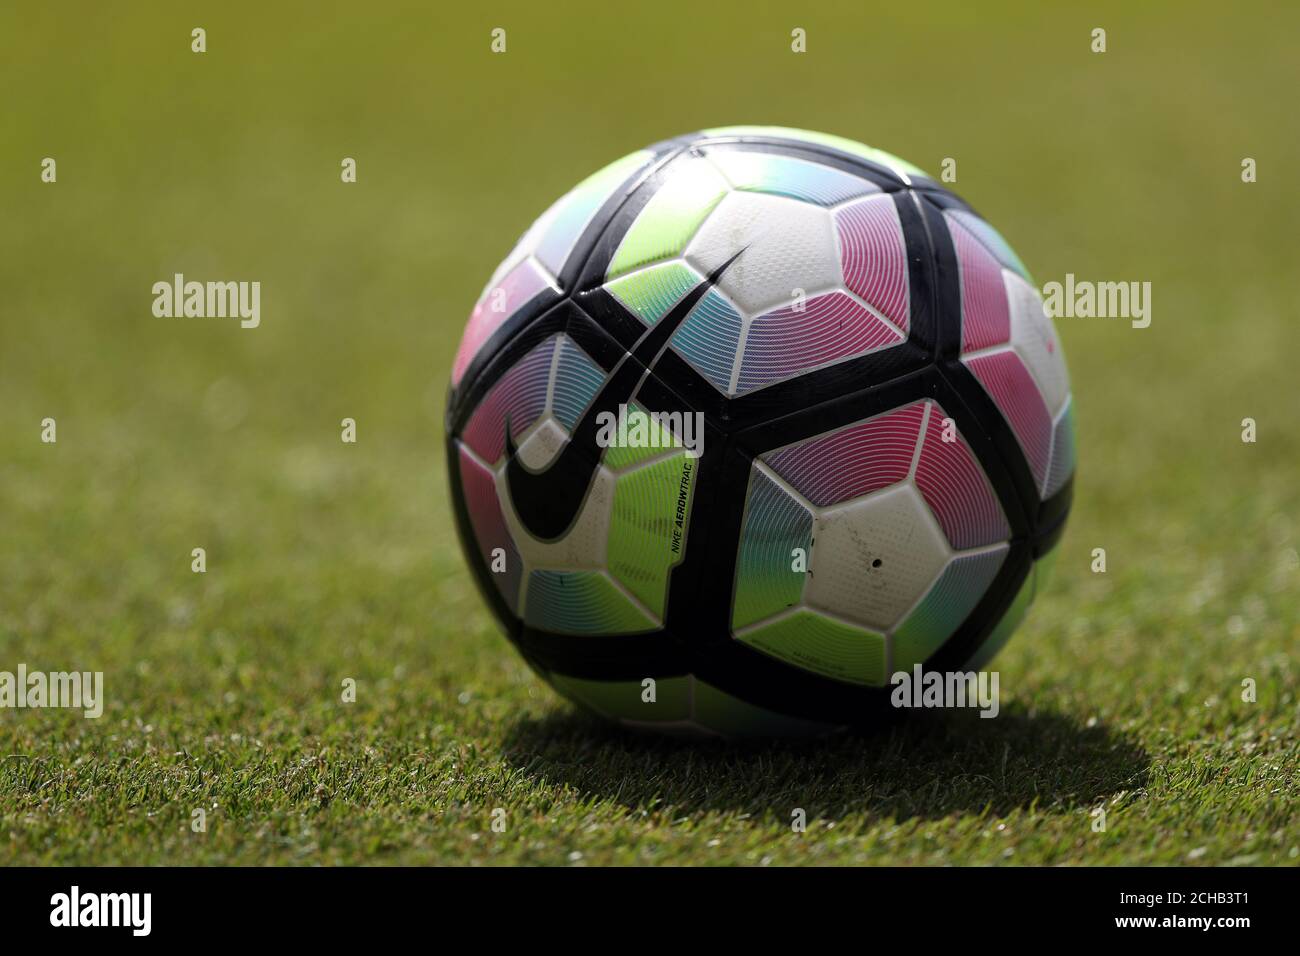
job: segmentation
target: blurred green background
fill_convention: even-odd
[[[1300,643],[1300,448],[1296,279],[1298,11],[1292,4],[1112,4],[1074,13],[1028,4],[494,4],[489,12],[422,3],[18,3],[0,6],[0,510],[0,669],[104,670],[108,703],[98,722],[60,711],[0,711],[0,862],[852,862],[1293,863],[1300,857],[1297,654]],[[1005,715],[996,722],[928,717],[885,734],[752,751],[630,739],[587,722],[534,678],[495,629],[462,564],[446,499],[440,425],[448,370],[464,320],[491,270],[535,216],[584,175],[641,145],[693,129],[735,123],[783,124],[842,134],[892,151],[937,174],[944,156],[957,159],[957,190],[1006,234],[1037,278],[1151,281],[1153,325],[1134,331],[1125,320],[1060,319],[1078,407],[1081,457],[1073,514],[1053,583],[1000,660]],[[262,327],[244,331],[232,320],[154,318],[151,285],[178,271],[191,278],[262,281]],[[339,442],[341,418],[357,419],[358,444]],[[790,833],[791,808],[808,810],[808,833]],[[344,677],[359,681],[357,704],[338,701]],[[491,28],[507,29],[507,53],[489,52]],[[340,183],[342,158],[358,160],[358,183]],[[208,573],[190,573],[193,547],[207,548]],[[1108,573],[1089,573],[1090,552],[1107,549]],[[58,444],[40,443],[44,417],[57,419]],[[1258,183],[1240,181],[1242,158],[1258,160]],[[58,183],[40,182],[42,158],[56,158]],[[1092,28],[1107,29],[1107,53],[1090,52]],[[806,29],[808,53],[790,52],[792,28]],[[1258,443],[1240,441],[1246,416],[1258,419]],[[192,54],[190,30],[202,26],[208,52]],[[190,830],[192,809],[208,811],[208,832]],[[1245,677],[1258,681],[1258,702],[1239,699]],[[1108,830],[1093,833],[1091,810],[1105,806]],[[489,829],[495,807],[507,809],[506,833]]]

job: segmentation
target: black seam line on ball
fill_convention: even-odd
[[[720,689],[780,712],[791,713],[792,695],[803,698],[793,712],[810,717],[813,711],[824,712],[824,719],[845,719],[841,709],[820,707],[821,700],[833,700],[854,707],[864,707],[881,696],[881,689],[849,684],[801,670],[758,652],[730,636],[731,580],[722,591],[726,599],[717,601],[718,591],[713,589],[714,599],[706,602],[717,608],[712,613],[722,615],[725,639],[706,645],[685,644],[676,621],[700,623],[702,619],[693,615],[683,617],[677,613],[673,597],[681,592],[677,581],[670,581],[668,610],[665,628],[636,635],[589,637],[541,632],[512,617],[477,555],[467,553],[479,584],[489,599],[489,603],[527,658],[556,672],[603,679],[638,679],[648,676],[670,677],[691,671]],[[1023,537],[1013,537],[1007,558],[989,590],[968,617],[931,660],[935,663],[950,659],[960,666],[978,648],[1008,609],[1028,573],[1040,544],[1059,533],[1067,514],[1073,480],[1038,511],[1046,512],[1051,503],[1063,502],[1063,508],[1050,520]],[[941,210],[945,208],[969,208],[961,199],[932,183],[918,180],[910,191],[922,209],[933,209],[944,226],[936,244],[930,214],[923,217],[927,246],[945,245],[950,252],[951,242]],[[604,229],[593,239],[588,260],[579,271],[589,272],[598,264],[602,275],[622,235],[626,230]],[[619,209],[644,196],[640,205],[647,201],[645,183],[691,145],[707,145],[707,138],[693,143],[672,142],[678,149],[659,160]],[[963,375],[945,376],[940,362],[937,370],[949,392],[964,399],[972,394],[990,401],[977,381],[969,388],[962,386]],[[679,368],[666,368],[662,362],[654,383],[678,392],[688,375],[703,379],[686,364],[686,374],[678,375]],[[942,288],[934,268],[944,257],[929,252],[925,264],[930,280],[924,287],[909,285],[915,291],[941,292]],[[569,322],[561,327],[575,329],[580,324],[596,325],[581,308],[568,310]],[[937,319],[935,333],[955,330],[960,342],[960,311],[956,322]],[[703,552],[692,536],[687,545],[687,558],[673,570],[674,576],[683,571],[691,555]],[[791,149],[772,148],[772,152],[821,153],[800,142],[789,141]],[[879,383],[870,392],[916,373],[916,368]],[[945,279],[956,282],[955,256],[946,263]],[[768,674],[770,679],[751,682],[745,675],[755,668]],[[616,345],[606,330],[590,329],[586,333],[601,333],[595,341]],[[695,494],[698,509],[707,472],[702,468]],[[818,402],[823,407],[858,397],[858,393]],[[453,442],[449,441],[449,468],[458,472]],[[862,162],[855,157],[841,158],[833,165],[843,167]],[[732,505],[743,520],[744,492]],[[460,504],[463,497],[458,494],[457,524],[468,520]],[[723,415],[720,424],[732,428],[742,424]],[[751,458],[742,455],[747,488]],[[727,661],[720,672],[709,662],[716,657]],[[738,526],[736,536],[723,534],[720,538],[734,537],[730,551],[739,547]],[[1002,417],[1000,413],[989,420],[996,431]],[[727,490],[708,480],[719,495],[726,496]],[[988,475],[989,463],[977,453],[977,458]],[[727,438],[727,460],[740,451],[731,448]],[[734,578],[735,553],[731,555],[730,577]],[[960,284],[946,288],[956,291],[959,309]],[[915,272],[909,243],[909,272]],[[1005,466],[1005,456],[996,453],[992,456]],[[794,690],[812,691],[811,699]],[[916,322],[909,330],[909,341],[914,337]],[[458,475],[453,476],[453,488],[459,489]],[[912,238],[911,230],[904,229],[905,240]],[[582,257],[572,256],[569,263],[579,263]],[[1013,497],[1023,502],[1023,495],[1013,492]],[[470,529],[467,524],[462,526],[462,536]],[[805,413],[813,411],[817,406],[800,410]],[[938,308],[938,313],[950,313],[948,309]],[[532,321],[543,321],[540,313]],[[553,305],[547,313],[559,311]],[[760,142],[749,138],[746,143]],[[594,259],[605,259],[601,265]]]
[[[935,190],[960,203],[958,198],[929,182],[909,189],[891,171],[851,154],[786,138],[684,137],[658,145],[669,149],[627,180],[592,218],[561,271],[562,292],[544,289],[490,336],[468,365],[458,388],[448,385],[447,425],[458,433],[480,399],[509,367],[496,360],[509,342],[568,300],[574,300],[599,291],[615,252],[637,216],[656,192],[669,167],[698,147],[761,147],[773,154],[813,160],[871,182],[884,193],[898,195],[922,189],[927,195]],[[728,398],[717,393],[720,404],[715,413],[725,417],[745,417],[747,411],[766,402],[787,403],[805,375],[770,385],[744,396]],[[634,321],[622,324],[623,334],[614,336],[630,347],[638,322],[619,306],[624,316]],[[866,361],[900,348],[896,345],[847,362]],[[910,329],[906,346],[916,345],[916,330]],[[717,392],[710,382],[689,369],[712,392]],[[840,366],[831,366],[819,372],[833,373]],[[904,228],[905,244],[911,233]]]
[[[828,677],[773,657],[735,639],[698,651],[692,673],[721,690],[774,711],[831,722],[860,723],[873,717],[878,709],[887,705],[891,685],[863,685]],[[926,664],[928,669],[957,670],[980,647],[1011,605],[1029,566],[1029,548],[1022,542],[1011,547],[996,577],[970,614]]]
[[[810,141],[784,137],[774,134],[721,134],[701,136],[689,142],[688,149],[702,149],[733,146],[739,148],[793,157],[812,156],[823,165],[866,179],[887,192],[909,188],[901,176],[889,167],[853,153]]]
[[[744,518],[745,494],[728,494],[727,483],[721,477],[709,482],[729,512],[723,528],[715,514],[704,542],[689,542],[685,560],[675,568],[668,588],[669,608],[662,630],[634,635],[590,637],[551,633],[528,627],[520,628],[516,639],[551,670],[580,678],[636,681],[650,676],[672,676],[691,672],[723,691],[785,713],[794,699],[793,684],[812,683],[814,699],[831,692],[832,698],[879,695],[882,688],[850,684],[798,669],[747,646],[731,636],[731,614],[740,524]],[[1060,532],[1067,516],[1064,511],[1051,528],[1041,528],[1034,538],[1013,538],[998,574],[971,612],[926,664],[933,670],[956,670],[963,667],[1010,609],[1043,545]],[[720,568],[692,592],[682,590],[681,576],[693,581],[696,569],[689,565]],[[751,462],[748,455],[727,454],[723,456],[748,484]],[[844,721],[853,716],[838,708],[817,709],[820,718]],[[764,694],[754,668],[775,678],[776,686]],[[718,635],[709,645],[689,640],[690,633],[701,631]],[[795,713],[810,715],[809,701],[802,701]],[[701,507],[702,488],[696,488],[695,508]],[[1059,496],[1070,496],[1069,483]],[[744,662],[751,657],[763,658],[761,662]],[[499,604],[493,587],[493,606]]]
[[[562,271],[567,292],[544,290],[517,310],[488,340],[468,366],[459,388],[448,387],[447,426],[458,434],[486,394],[527,349],[519,350],[518,340],[527,339],[530,348],[546,336],[530,338],[539,324],[554,328],[554,314],[571,303],[589,315],[600,300],[590,301],[582,289],[587,285],[593,262],[601,262],[599,272],[602,277],[624,234],[662,184],[665,169],[684,152],[680,148],[657,156],[653,163],[617,191],[591,220]],[[615,302],[616,309],[603,313],[609,326],[599,331],[619,344],[621,351],[628,352],[645,327],[636,317]],[[606,372],[613,365],[601,364]]]
[[[662,171],[683,149],[679,147],[668,152],[656,155],[642,168],[631,174],[609,195],[584,228],[582,233],[567,254],[556,281],[561,291],[550,288],[540,290],[491,334],[471,359],[464,372],[459,386],[449,385],[448,408],[450,417],[453,405],[464,406],[471,389],[487,367],[492,364],[498,352],[528,325],[539,319],[553,307],[570,297],[578,279],[605,231],[613,222],[619,210],[636,195],[642,192],[645,183]]]
[[[1032,538],[1041,505],[1038,488],[1027,458],[1009,422],[979,381],[960,359],[962,335],[962,308],[959,263],[951,233],[941,207],[927,196],[920,200],[926,215],[929,236],[933,250],[932,261],[938,297],[957,319],[943,323],[936,359],[940,375],[970,413],[970,426],[975,435],[964,433],[983,470],[993,483],[1015,534]],[[1012,493],[993,477],[995,473],[1009,475]]]
[[[806,407],[833,401],[845,395],[844,384],[869,381],[880,384],[900,378],[926,366],[932,356],[930,340],[938,323],[929,285],[919,281],[928,251],[924,236],[916,235],[921,215],[910,207],[909,191],[900,186],[892,194],[903,226],[903,236],[915,321],[909,323],[908,337],[900,343],[782,380],[741,395],[726,396],[676,352],[665,353],[657,375],[695,408],[721,427],[738,428],[761,422],[792,407]],[[585,311],[599,321],[627,347],[643,326],[600,285],[576,293]],[[590,265],[583,286],[602,278],[621,239],[617,228],[604,236],[597,259]],[[798,154],[798,149],[770,146],[768,150],[781,154]]]
[[[1024,486],[1009,488],[1005,469],[1009,461],[1019,463],[1032,486],[1032,476],[1012,430],[983,388],[962,365],[957,375],[944,375],[944,363],[936,362],[932,367],[949,393],[939,404],[952,414],[969,412],[969,399],[985,403],[986,415],[972,416],[962,429],[983,471],[989,478],[1010,521],[1019,526],[1020,534],[1014,527],[1007,556],[989,588],[972,611],[928,662],[932,666],[956,668],[964,665],[988,637],[1009,610],[1032,568],[1038,544],[1062,529],[1067,512],[1062,512],[1050,527],[1036,528],[1033,518],[1038,509],[1025,507],[1028,496],[1038,505],[1036,489],[1027,496],[1023,493]],[[730,616],[732,580],[725,589],[713,587],[715,611],[703,616],[691,610],[685,618],[671,604],[661,636],[667,649],[679,642],[668,639],[678,630],[676,623],[683,620],[707,621],[705,629],[721,624],[724,637],[709,647],[692,646],[690,670],[724,691],[732,692],[759,705],[789,713],[793,683],[809,683],[818,688],[817,694],[837,699],[879,696],[881,688],[863,687],[805,672],[770,657],[765,663],[776,667],[778,686],[764,688],[765,681],[751,683],[737,675],[735,658],[769,658],[730,636]],[[931,262],[941,267],[931,272],[931,289],[939,289],[941,300],[947,283],[948,302],[960,302],[959,276],[950,237],[944,220],[941,241],[933,243],[938,249]],[[608,679],[637,677],[617,663],[611,669],[593,667],[594,662],[569,660],[568,666],[576,665],[586,675],[595,677],[597,670]],[[990,448],[985,440],[972,442],[972,436],[983,435],[983,427],[1001,433],[1004,449]],[[937,323],[960,343],[960,311],[955,312],[959,320]],[[721,670],[708,664],[707,658],[719,653],[732,662]],[[727,528],[743,518],[744,494],[738,494],[733,506],[739,517],[727,523]],[[818,709],[824,718],[845,719],[840,708]],[[728,551],[733,553],[739,545],[738,523],[735,536],[724,532],[719,538],[734,543]],[[841,396],[822,405],[837,405],[851,402],[859,395]],[[725,565],[733,579],[737,554],[730,553]],[[867,390],[877,394],[896,382],[886,382]],[[804,716],[810,712],[806,698],[795,711]],[[782,419],[815,413],[818,409],[803,409]],[[674,671],[682,668],[674,653],[671,666]],[[746,488],[752,459],[746,456]],[[935,232],[929,222],[926,232],[932,243]],[[719,593],[726,593],[726,602],[715,600]],[[1068,487],[1053,499],[1069,494]],[[688,555],[696,543],[688,541]],[[678,588],[670,588],[670,602]],[[771,420],[758,427],[777,425]],[[951,306],[941,311],[952,316]],[[715,620],[720,611],[726,620]],[[557,662],[559,669],[567,669],[564,664]]]
[[[924,662],[925,669],[933,671],[954,672],[962,670],[989,638],[1010,610],[1026,579],[1034,570],[1032,548],[1028,542],[1020,541],[1012,544],[1003,563],[993,581],[966,618],[946,641]]]
[[[801,140],[776,136],[708,136],[689,134],[646,147],[655,157],[620,185],[593,216],[567,257],[558,280],[566,292],[544,289],[533,299],[547,302],[543,308],[529,308],[533,303],[526,303],[493,333],[471,360],[458,387],[448,385],[449,421],[453,416],[453,405],[462,407],[469,396],[467,391],[506,341],[561,300],[584,288],[580,278],[597,271],[603,277],[615,250],[635,216],[625,222],[623,230],[611,229],[627,205],[643,206],[657,190],[646,190],[647,184],[661,176],[667,167],[693,149],[707,147],[761,148],[773,154],[798,158],[812,156],[814,161],[869,181],[888,194],[910,189],[892,169],[848,152]],[[913,177],[912,190],[935,198],[947,206],[955,206],[973,211],[965,202],[931,179]]]
[[[747,251],[742,247],[674,305],[670,311],[644,333],[639,341],[612,369],[557,454],[543,469],[531,470],[518,457],[507,412],[504,422],[507,484],[511,503],[526,531],[541,541],[553,541],[567,534],[581,512],[600,461],[600,450],[597,441],[602,419],[630,401],[647,375],[653,375],[656,363],[679,326],[707,292],[719,282],[729,267]]]
[[[548,338],[566,330],[571,321],[572,300],[567,296],[556,299],[514,332],[483,367],[473,382],[462,381],[462,387],[458,394],[453,395],[447,409],[447,432],[458,436],[462,434],[470,419],[481,405],[488,392],[529,352]]]
[[[664,629],[642,635],[589,637],[553,634],[525,626],[518,633],[518,642],[551,670],[577,677],[630,680],[692,672],[723,690],[785,713],[792,702],[792,688],[787,685],[795,676],[780,669],[791,666],[776,662],[782,681],[768,695],[736,676],[747,672],[733,658],[760,653],[730,637],[730,586],[709,588],[714,614],[704,613],[706,608],[670,607],[670,621]],[[1015,539],[1000,573],[972,613],[937,654],[933,661],[960,667],[981,644],[1008,609],[1019,590],[1032,557],[1027,540]],[[728,664],[719,671],[695,654],[683,654],[680,622],[711,629],[719,624]],[[880,688],[861,687],[811,674],[819,697],[829,693],[834,700],[857,694],[874,695]],[[846,720],[850,716],[841,709],[816,709],[822,719]],[[731,505],[738,515],[743,512],[744,494],[731,495]],[[733,559],[723,577],[734,577],[734,547],[723,550]],[[698,541],[688,543],[687,555],[702,554]],[[670,601],[680,593],[679,580],[670,584]],[[800,715],[811,715],[807,700],[795,709]],[[750,456],[742,456],[742,463],[747,485]],[[719,539],[738,542],[739,536],[723,532]],[[1015,570],[1024,565],[1024,574]],[[686,569],[680,565],[674,574]]]
[[[580,677],[630,680],[689,671],[725,691],[785,713],[789,706],[795,675],[780,668],[795,668],[781,661],[744,664],[751,656],[769,657],[731,637],[730,620],[737,549],[753,456],[728,448],[719,466],[731,472],[730,481],[721,476],[709,480],[702,470],[695,508],[701,508],[711,489],[721,512],[710,516],[704,537],[691,534],[683,563],[675,567],[669,586],[669,606],[664,629],[637,637],[617,636],[555,638],[547,633],[528,628],[528,643],[556,671]],[[1033,555],[1031,541],[1018,536],[1009,542],[1008,556],[990,588],[949,640],[956,643],[947,657],[961,664],[980,646],[1014,601]],[[842,700],[877,694],[882,689],[851,684],[802,671],[798,683],[811,680],[819,694]],[[779,685],[766,694],[745,683],[764,675],[781,674]],[[857,403],[870,398],[892,408],[903,402],[898,395],[848,395]],[[921,395],[920,382],[896,383],[889,393],[903,387],[912,396]],[[849,720],[846,712],[834,708],[820,712],[822,719]],[[708,580],[683,590],[683,576],[690,585],[701,566]],[[690,638],[701,631],[715,636],[705,644]],[[613,652],[621,644],[626,652],[593,658],[593,652]],[[797,711],[806,715],[809,708],[805,702]],[[932,369],[924,377],[938,378]]]
[[[508,641],[531,663],[543,670],[580,678],[601,679],[641,679],[647,676],[672,676],[688,673],[689,663],[679,642],[665,629],[629,635],[603,635],[595,637],[554,633],[532,627],[514,613],[500,592],[493,574],[479,552],[460,476],[458,440],[449,434],[445,439],[449,486],[459,543],[477,588]],[[521,592],[526,591],[527,577],[521,573],[519,584]]]

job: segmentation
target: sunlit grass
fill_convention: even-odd
[[[1295,88],[1294,11],[1242,17],[1220,6],[1050,12],[697,5],[688,16],[637,16],[608,4],[568,20],[548,5],[515,5],[491,15],[384,4],[327,17],[267,4],[88,6],[79,16],[25,2],[0,10],[0,68],[8,98],[0,152],[0,669],[103,670],[108,702],[98,722],[56,711],[0,711],[0,861],[24,862],[1294,863],[1300,855],[1297,654],[1300,643],[1300,430],[1296,427],[1295,122],[1283,91]],[[1061,321],[1079,411],[1080,467],[1073,515],[1051,585],[1001,659],[1003,716],[992,721],[924,717],[896,729],[803,746],[727,749],[632,739],[580,719],[532,675],[495,629],[461,561],[447,504],[440,420],[449,361],[473,298],[517,234],[561,191],[613,157],[689,128],[760,121],[822,129],[872,142],[930,169],[955,156],[959,190],[1005,232],[1042,283],[1062,276],[1153,282],[1152,328],[1087,319]],[[263,282],[263,326],[152,317],[150,286],[174,274]],[[1089,54],[1088,30],[1106,25],[1111,52]],[[488,54],[488,29],[508,28],[509,53]],[[788,53],[791,26],[809,30],[809,53]],[[189,53],[189,30],[208,27],[209,53]],[[1241,157],[1258,158],[1260,182],[1240,182]],[[359,182],[339,183],[342,157],[358,159]],[[44,156],[58,159],[58,183],[38,181]],[[44,417],[58,420],[58,444],[38,441]],[[343,417],[358,421],[357,445],[338,440]],[[207,549],[208,572],[190,573],[192,548]],[[1244,417],[1258,420],[1259,442],[1240,442]],[[1089,572],[1094,548],[1107,552],[1106,574]],[[791,831],[794,810],[807,811],[807,833]],[[357,702],[342,702],[344,679],[357,681]]]

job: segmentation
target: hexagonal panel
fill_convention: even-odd
[[[815,517],[811,572],[804,596],[807,605],[874,630],[887,632],[925,594],[948,562],[951,553],[943,534],[914,486],[905,482],[859,500],[822,511]]]
[[[744,315],[753,316],[794,301],[801,289],[806,296],[838,288],[841,276],[830,214],[823,208],[784,197],[759,193],[733,192],[725,196],[700,227],[686,249],[686,260],[701,273],[708,275],[742,249],[746,250],[723,275],[718,287]]]
[[[500,263],[485,287],[485,292],[500,283],[505,275],[526,259],[533,258],[553,277],[559,274],[580,235],[593,216],[618,187],[653,159],[653,152],[642,150],[615,161],[583,180],[553,203],[532,223],[506,257]]]

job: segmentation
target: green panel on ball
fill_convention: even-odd
[[[694,479],[698,461],[682,452],[618,476],[615,492],[607,553],[607,569],[648,608],[662,619],[666,604],[669,571],[684,557],[686,528],[689,518]]]
[[[648,325],[652,325],[665,315],[682,296],[700,282],[701,278],[696,272],[681,262],[670,262],[647,268],[608,283],[604,288]]]
[[[733,629],[742,628],[792,607],[800,602],[806,580],[806,565],[811,546],[813,521],[811,513],[755,466],[752,474],[737,563],[732,622]],[[804,562],[803,570],[798,569],[798,558]]]
[[[674,446],[674,433],[659,423],[661,422],[634,403],[630,403],[617,428],[613,429],[612,442],[605,441],[609,437],[604,430],[598,433],[598,439],[604,448],[603,464],[611,470],[619,471],[660,456]]]
[[[665,172],[666,180],[649,201],[625,234],[607,270],[607,278],[611,279],[647,265],[680,256],[701,224],[727,192],[728,184],[714,166],[703,159],[681,158],[671,164]]]
[[[528,582],[524,618],[529,625],[543,630],[572,634],[617,634],[641,632],[656,629],[658,622],[648,617],[602,573],[597,571],[540,571],[531,572]]]
[[[736,635],[737,639],[761,651],[795,666],[832,678],[858,684],[884,686],[886,682],[887,653],[885,636],[869,630],[840,622],[808,609],[801,609],[787,616]]]
[[[893,671],[910,671],[915,664],[922,663],[950,637],[972,611],[995,577],[1006,556],[1006,547],[971,555],[959,556],[950,561],[938,580],[892,636]]]

